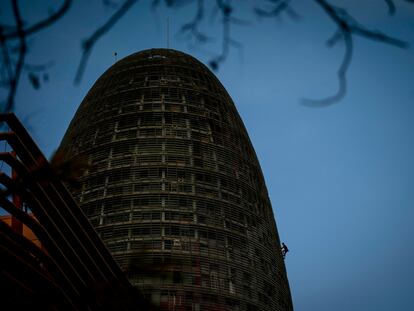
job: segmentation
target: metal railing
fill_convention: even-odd
[[[107,300],[113,295],[119,299],[119,293],[123,293],[124,297],[123,303],[129,300],[129,305],[144,309],[147,304],[142,296],[130,283],[88,220],[62,182],[54,168],[50,164],[14,114],[0,114],[0,122],[7,125],[9,130],[0,133],[0,141],[6,141],[13,151],[0,153],[0,160],[7,164],[11,170],[8,175],[5,171],[0,171],[0,205],[12,219],[12,223],[21,225],[12,227],[0,219],[0,290],[5,299],[0,300],[2,310],[5,304],[13,304],[15,309],[26,307],[45,310],[98,310],[116,302],[116,299]],[[41,245],[36,244],[23,234],[22,227],[30,229],[38,239]],[[124,296],[133,293],[133,296]]]

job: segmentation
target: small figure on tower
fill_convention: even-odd
[[[285,258],[287,253],[289,252],[289,250],[287,246],[286,247],[285,243],[282,242],[281,250],[283,258]]]

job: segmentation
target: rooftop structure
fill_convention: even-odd
[[[208,68],[191,56],[171,49],[151,49],[134,54],[117,62],[98,79],[81,104],[66,133],[60,148],[69,157],[82,154],[88,157],[89,167],[78,189],[72,189],[72,193],[131,282],[165,309],[172,310],[292,310],[292,302],[279,240],[271,205],[260,166],[244,125],[228,93]]]

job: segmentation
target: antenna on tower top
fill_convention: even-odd
[[[167,32],[166,36],[167,42],[167,49],[169,49],[169,39],[170,41],[169,34],[169,17],[167,17],[167,26],[166,24],[167,28]]]

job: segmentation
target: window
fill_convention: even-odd
[[[173,241],[171,240],[164,240],[164,249],[166,250],[170,250],[172,249]]]

